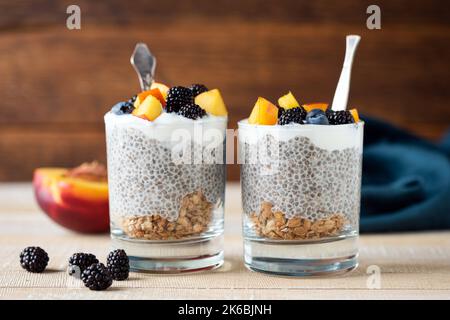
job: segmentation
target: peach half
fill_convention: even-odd
[[[41,209],[54,221],[60,225],[71,230],[84,233],[97,233],[109,231],[109,217],[108,186],[106,181],[95,181],[82,176],[77,177],[69,176],[70,170],[63,168],[39,168],[34,171],[33,182],[34,193],[37,201]]]

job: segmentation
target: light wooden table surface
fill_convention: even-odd
[[[226,262],[219,270],[201,273],[178,275],[155,275],[131,273],[129,281],[115,282],[107,291],[94,292],[83,287],[81,283],[66,274],[67,260],[72,253],[79,251],[92,252],[104,261],[109,249],[109,235],[90,236],[73,233],[58,226],[48,219],[36,206],[30,184],[0,184],[0,299],[13,299],[367,299],[427,299],[431,298],[450,299],[450,231],[419,233],[376,235],[361,236],[360,265],[358,269],[344,276],[320,278],[288,278],[266,275],[248,271],[242,264],[242,248],[239,186],[235,184],[227,185],[225,253]],[[34,274],[24,271],[19,264],[19,252],[28,245],[40,245],[50,254],[49,270],[41,274]],[[380,288],[372,288],[376,277],[367,273],[369,267],[380,270]]]

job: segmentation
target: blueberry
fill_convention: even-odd
[[[326,116],[326,113],[320,109],[314,109],[307,113],[306,118],[306,123],[309,124],[323,125],[327,125],[330,123],[329,122]]]
[[[121,109],[122,107],[125,102],[120,102],[116,104],[112,107],[111,112],[117,115],[122,115],[123,113],[123,111]]]
[[[129,101],[125,101],[127,102],[120,102],[113,106],[111,110],[111,112],[117,115],[120,115],[132,113],[133,109],[134,111],[134,107],[133,104]]]

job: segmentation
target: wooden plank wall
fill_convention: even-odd
[[[137,79],[128,61],[136,41],[147,42],[158,58],[157,79],[171,85],[199,82],[221,89],[230,111],[230,127],[235,127],[238,119],[246,117],[259,94],[273,100],[290,89],[303,101],[331,101],[343,59],[345,34],[353,33],[363,36],[354,66],[350,104],[359,108],[362,113],[387,119],[424,137],[436,139],[447,129],[450,122],[449,99],[450,40],[449,7],[447,0],[421,0],[375,1],[382,9],[382,30],[372,31],[366,28],[366,9],[373,1],[360,0],[270,1],[242,0],[238,1],[216,0],[102,1],[0,0],[0,181],[30,180],[33,168],[40,166],[73,166],[87,160],[98,159],[104,161],[105,149],[102,116],[115,102],[130,96],[139,89]],[[65,27],[66,7],[73,3],[79,4],[82,12],[82,29],[71,31]],[[238,167],[232,166],[228,169],[230,179],[238,179]]]

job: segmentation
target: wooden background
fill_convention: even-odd
[[[358,0],[272,1],[242,0],[238,1],[216,0],[102,1],[0,0],[0,181],[29,180],[36,166],[73,166],[87,160],[105,158],[103,115],[114,103],[130,96],[138,90],[138,81],[129,63],[129,57],[137,41],[146,41],[158,58],[157,79],[170,85],[186,85],[197,81],[221,89],[230,112],[230,127],[235,127],[236,120],[246,117],[259,94],[273,100],[290,89],[303,101],[331,101],[343,60],[345,35],[351,33],[361,34],[362,40],[354,65],[350,103],[363,113],[387,119],[424,137],[436,139],[448,128],[450,117],[449,105],[450,10],[446,0],[419,1],[415,0],[375,1],[382,9],[382,30],[366,30],[366,9],[373,1]],[[82,10],[82,29],[71,31],[66,28],[66,6],[77,3]],[[238,167],[232,166],[228,170],[230,179],[238,179]]]

